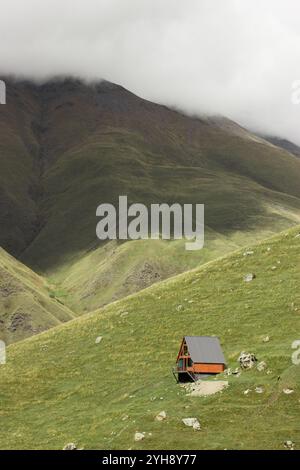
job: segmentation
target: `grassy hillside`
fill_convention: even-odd
[[[24,338],[58,325],[74,318],[73,313],[65,306],[60,302],[55,299],[55,293],[46,281],[0,248],[0,339],[5,341],[7,344]]]
[[[300,240],[299,227],[247,249],[249,255],[239,251],[117,302],[95,312],[9,347],[7,353],[7,365],[0,366],[1,382],[1,418],[0,441],[1,448],[61,448],[70,440],[85,448],[110,449],[146,448],[157,449],[231,449],[282,449],[284,441],[291,440],[300,448],[300,366],[291,364],[292,342],[300,338],[300,305],[299,284]],[[268,365],[264,371],[250,370],[237,376],[229,376],[229,388],[220,394],[204,398],[187,396],[184,390],[175,383],[171,371],[182,337],[186,335],[216,335],[220,338],[229,367],[235,368],[240,351],[252,352]],[[196,416],[202,424],[202,431],[196,432],[184,426],[181,419]],[[145,439],[140,442],[133,441],[135,431],[146,432]],[[167,419],[162,422],[155,421],[155,416],[162,410],[166,411]],[[243,278],[248,272],[257,275],[252,282],[246,283]],[[282,392],[285,387],[295,390],[289,395]],[[262,388],[262,393],[255,392],[256,387]],[[103,341],[95,343],[100,335]],[[270,341],[263,342],[267,335]]]
[[[184,249],[185,240],[168,241],[160,240],[141,240],[125,243],[111,242],[80,257],[78,261],[67,263],[61,266],[50,279],[55,288],[58,298],[62,299],[72,310],[78,313],[89,312],[121,298],[145,288],[164,279],[193,268],[231,252],[246,245],[250,237],[253,244],[263,237],[268,238],[276,226],[269,224],[263,230],[239,231],[223,236],[210,230],[206,230],[205,237],[205,245],[202,250],[191,252]],[[286,228],[286,224],[283,220],[276,225],[277,230]]]

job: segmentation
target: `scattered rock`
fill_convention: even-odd
[[[264,371],[266,369],[267,365],[265,361],[262,361],[258,363],[257,366],[257,370],[260,372]]]
[[[256,277],[256,275],[252,273],[249,273],[244,276],[244,280],[245,282],[249,282],[253,281]]]
[[[128,415],[124,415],[122,418],[122,421],[126,421],[129,417]]]
[[[266,343],[270,341],[270,337],[269,336],[265,336],[263,339],[263,342]]]
[[[243,256],[249,256],[254,254],[254,251],[247,251],[243,253]]]
[[[261,394],[265,391],[264,390],[262,387],[256,387],[255,390],[256,393]]]
[[[73,443],[69,443],[65,445],[63,449],[64,450],[77,450],[77,446]]]
[[[248,395],[251,391],[251,389],[248,389],[244,391],[244,395]]]
[[[283,393],[287,395],[289,395],[293,393],[295,391],[293,389],[285,388],[284,390],[283,388]]]
[[[145,437],[145,433],[136,432],[134,436],[134,440],[137,442],[142,441]]]
[[[183,305],[181,304],[177,306],[176,309],[178,311],[180,311],[184,309]]]
[[[200,423],[197,418],[186,418],[182,419],[183,422],[186,426],[191,427],[196,431],[201,430],[201,426]]]
[[[12,332],[16,332],[17,330],[32,331],[31,319],[31,315],[24,312],[19,309],[12,315],[10,325],[7,329]]]
[[[123,317],[128,316],[129,312],[127,311],[123,312],[120,314],[120,317]]]
[[[98,344],[102,341],[103,337],[101,336],[100,336],[96,338],[95,343],[96,344]]]
[[[123,286],[127,288],[130,286],[135,285],[139,287],[140,289],[145,288],[162,279],[161,278],[160,267],[155,263],[151,264],[146,261],[137,266],[135,270],[125,279]],[[159,299],[162,297],[158,297]]]
[[[295,445],[293,441],[289,440],[288,440],[284,442],[284,447],[288,449],[289,450],[294,450],[294,445]]]
[[[162,421],[166,419],[167,417],[167,415],[165,411],[161,411],[155,418],[155,420],[160,421]]]
[[[239,357],[238,360],[242,369],[250,369],[254,367],[257,361],[257,360],[256,356],[252,353],[242,352]]]

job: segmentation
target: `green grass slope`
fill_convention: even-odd
[[[78,261],[67,263],[61,266],[50,279],[52,283],[56,288],[57,295],[74,311],[78,313],[89,312],[128,295],[141,290],[155,283],[180,273],[194,268],[246,245],[250,238],[253,244],[262,238],[268,238],[276,226],[269,224],[264,229],[248,231],[241,230],[224,236],[208,229],[205,233],[205,244],[202,250],[192,252],[185,250],[185,240],[168,241],[162,240],[140,240],[127,243],[110,242],[86,254],[82,254]],[[285,229],[286,223],[277,223],[276,228]]]
[[[298,227],[247,249],[254,252],[244,257],[244,251],[239,251],[152,287],[64,325],[9,347],[7,351],[7,364],[1,366],[0,414],[1,418],[0,448],[61,448],[70,440],[87,449],[141,449],[231,449],[282,449],[284,441],[291,440],[300,448],[300,367],[292,363],[292,342],[300,338],[300,297],[299,293],[300,273],[300,240]],[[204,398],[187,396],[184,390],[174,381],[171,371],[182,337],[186,335],[216,335],[220,338],[229,367],[235,368],[240,351],[254,352],[259,360],[267,362],[267,368],[261,372],[254,370],[243,372],[240,377],[230,376],[228,389],[219,394]],[[184,426],[181,420],[187,417],[197,417],[203,426],[198,433]],[[140,442],[133,441],[135,431],[145,432],[145,439]],[[155,416],[162,410],[166,411],[167,419],[162,422],[155,421]],[[243,278],[248,272],[257,275],[252,282],[246,283]],[[288,387],[295,391],[287,396],[282,390]],[[262,387],[263,393],[255,393],[255,387]],[[103,340],[97,345],[95,339],[100,336]],[[268,334],[269,342],[262,341]]]
[[[8,343],[20,340],[70,320],[74,318],[74,314],[65,306],[59,301],[55,299],[55,295],[51,288],[44,279],[36,274],[24,265],[0,248],[0,339]]]

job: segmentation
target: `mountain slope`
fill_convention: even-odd
[[[7,365],[0,366],[1,380],[1,423],[0,436],[1,448],[61,448],[68,442],[72,441],[85,448],[124,449],[133,448],[172,449],[282,449],[284,441],[292,439],[297,449],[300,445],[300,366],[292,364],[292,343],[299,338],[300,324],[299,268],[300,256],[299,227],[247,249],[247,256],[241,251],[209,263],[198,269],[161,283],[91,314],[9,347],[7,353]],[[240,377],[229,376],[229,388],[220,394],[204,398],[188,396],[172,377],[171,368],[176,358],[181,339],[185,335],[219,335],[229,368],[235,368],[240,351],[254,352],[259,360],[267,362],[267,368],[261,372],[254,370],[243,372]],[[202,425],[202,432],[196,432],[184,426],[181,420],[187,417],[197,417]],[[162,410],[166,411],[167,419],[161,423],[154,420],[155,416]],[[145,439],[140,442],[134,442],[135,431],[146,432]],[[255,273],[256,278],[247,284],[243,278],[248,273]],[[295,390],[290,396],[282,392],[285,387]],[[262,388],[262,393],[255,393],[256,387]],[[98,336],[103,336],[100,343],[95,341]]]
[[[264,139],[268,141],[278,147],[288,151],[289,152],[297,157],[300,157],[300,147],[292,142],[288,140],[276,137],[265,136]]]
[[[65,306],[58,302],[55,297],[46,281],[0,248],[0,338],[6,342],[7,344],[27,337],[70,320],[74,318],[74,314]]]
[[[0,235],[0,244],[35,270],[51,277],[72,307],[77,304],[78,310],[94,308],[146,286],[154,281],[186,270],[244,244],[282,230],[300,222],[300,160],[287,152],[274,146],[224,118],[189,117],[160,105],[143,100],[121,87],[107,82],[88,84],[73,79],[53,80],[43,84],[15,81],[7,79],[7,105],[0,108],[0,223],[4,228]],[[134,249],[130,242],[123,244],[100,244],[96,237],[96,207],[103,202],[116,203],[119,195],[128,195],[129,203],[140,202],[148,206],[152,203],[205,203],[206,252],[182,253],[182,244],[158,243],[159,264],[153,243],[145,244],[144,249]]]

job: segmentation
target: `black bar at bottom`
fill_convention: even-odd
[[[206,463],[210,466],[215,463],[219,463],[223,465],[229,464],[233,467],[239,468],[246,463],[251,465],[271,464],[273,463],[286,465],[299,463],[299,451],[186,451],[109,451],[83,451],[0,451],[0,464],[2,469],[5,464],[29,464],[33,467],[40,468],[41,464],[51,468],[58,463],[67,464],[74,463],[77,467],[89,465],[89,468],[97,468],[112,465],[121,466],[127,468],[137,468],[143,465],[152,465],[156,466],[165,465],[197,466]]]

